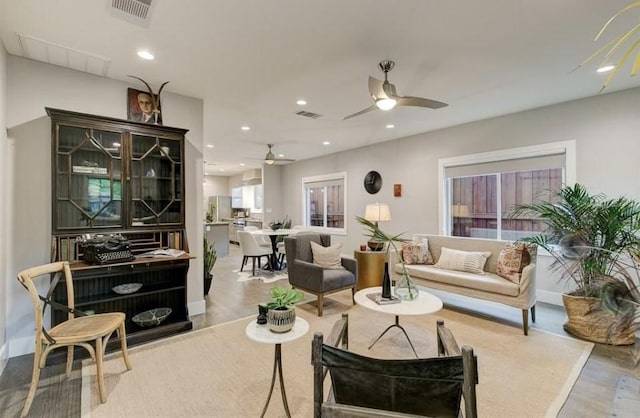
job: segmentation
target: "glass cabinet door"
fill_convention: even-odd
[[[55,178],[57,190],[54,207],[54,224],[59,229],[80,229],[100,227],[123,227],[122,213],[121,174],[122,161],[121,154],[121,133],[103,130],[83,128],[74,126],[57,125],[58,131],[55,156],[57,160]]]
[[[184,206],[181,174],[183,161],[181,144],[180,140],[134,134],[131,137],[131,226],[160,225],[172,225],[181,224],[184,217]]]

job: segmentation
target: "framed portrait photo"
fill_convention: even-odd
[[[154,113],[154,100],[149,92],[130,88],[127,89],[127,119],[133,121],[162,125],[162,118],[161,105],[158,99],[158,112]],[[158,96],[154,94],[154,98],[157,100]]]

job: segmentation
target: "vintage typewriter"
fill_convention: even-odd
[[[110,235],[89,235],[80,239],[80,246],[82,253],[82,257],[85,262],[93,264],[107,264],[130,261],[134,259],[128,239],[118,234]]]

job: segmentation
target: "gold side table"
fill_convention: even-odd
[[[354,250],[354,257],[357,261],[357,266],[358,278],[356,286],[356,290],[360,290],[365,288],[378,286],[382,286],[382,279],[384,272],[384,264],[386,260],[386,251],[364,251]]]

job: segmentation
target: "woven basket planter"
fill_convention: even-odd
[[[587,297],[568,294],[562,294],[563,302],[567,316],[567,320],[563,326],[567,332],[579,338],[593,342],[614,345],[632,345],[635,341],[635,335],[629,327],[614,327],[615,315],[602,306],[600,298]]]
[[[284,310],[278,309],[269,309],[267,313],[267,322],[269,327],[271,331],[279,333],[287,332],[291,330],[295,322],[296,318],[295,308],[289,308]]]

